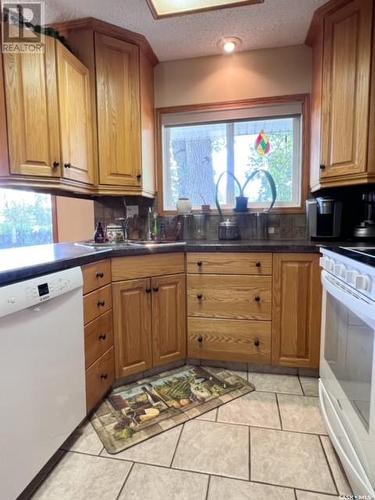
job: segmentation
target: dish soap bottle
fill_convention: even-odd
[[[97,225],[96,230],[94,235],[94,239],[95,243],[104,243],[105,241],[105,235],[103,227],[101,222],[99,221]]]

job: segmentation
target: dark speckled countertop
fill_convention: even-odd
[[[166,253],[186,251],[191,252],[210,252],[215,251],[220,252],[301,252],[312,253],[319,252],[320,243],[307,240],[254,240],[248,241],[242,240],[240,241],[189,241],[184,244],[155,245],[150,247],[140,246],[122,246],[99,248],[94,248],[80,244],[69,243],[45,245],[0,250],[0,286],[69,268],[79,266],[105,258],[135,255],[145,255],[159,253]]]

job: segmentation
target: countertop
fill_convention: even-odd
[[[80,244],[68,243],[44,245],[0,250],[0,286],[31,278],[100,260],[104,258],[137,255],[143,255],[186,251],[191,252],[208,252],[212,251],[233,252],[306,252],[312,253],[319,252],[320,243],[308,240],[255,240],[247,241],[241,240],[239,241],[188,241],[185,245],[181,243],[148,247],[142,246],[122,246],[99,248],[93,248]]]

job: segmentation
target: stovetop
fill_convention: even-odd
[[[361,255],[365,255],[374,258],[375,256],[375,247],[339,247],[341,248],[352,252],[356,252],[360,254]]]

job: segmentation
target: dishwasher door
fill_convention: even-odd
[[[84,340],[83,317],[82,276],[80,268],[76,268],[9,286],[0,289],[0,495],[1,500],[14,500],[24,489],[84,418],[86,413],[85,396]],[[34,304],[30,307],[1,317],[7,303],[12,301],[25,302],[25,292],[33,294],[33,290],[39,290],[41,297],[34,292]],[[46,296],[46,284],[50,291],[50,297]]]

